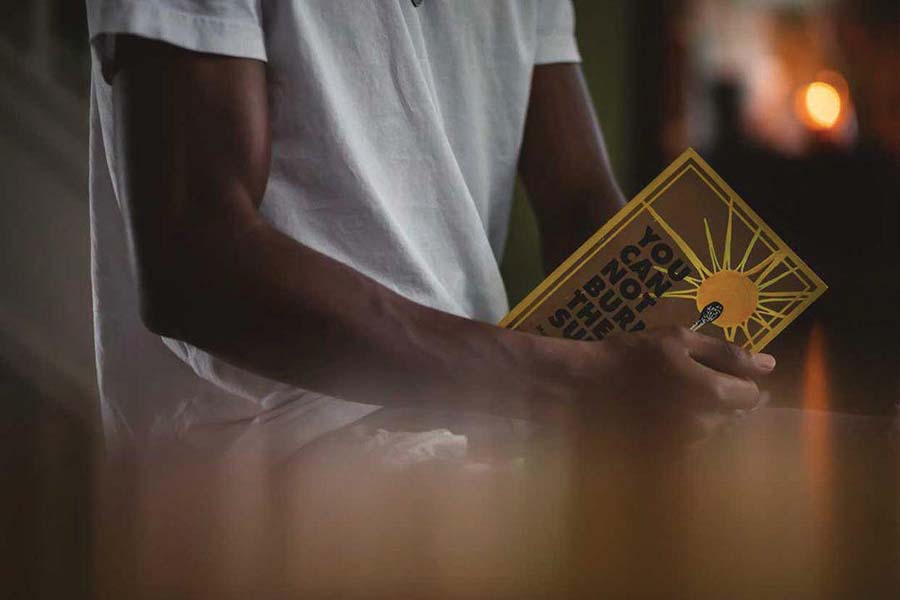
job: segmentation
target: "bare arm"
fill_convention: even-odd
[[[566,406],[624,407],[629,390],[651,389],[642,365],[662,363],[658,383],[675,393],[690,392],[691,404],[673,405],[667,396],[653,401],[689,418],[701,406],[748,406],[756,402],[756,385],[720,370],[743,376],[759,374],[749,354],[734,354],[727,345],[676,331],[622,337],[620,341],[586,344],[521,334],[439,312],[411,302],[348,267],[301,244],[266,224],[257,211],[267,183],[270,151],[265,66],[261,62],[193,53],[155,42],[126,37],[120,46],[122,66],[113,84],[118,191],[125,207],[131,253],[139,279],[142,317],[149,330],[187,342],[240,367],[271,378],[346,399],[385,405],[411,404],[544,419]]]
[[[612,173],[597,118],[579,65],[566,63],[535,66],[522,149],[520,155],[519,170],[538,221],[542,240],[542,252],[545,271],[549,273],[624,205],[624,199]]]
[[[186,341],[243,368],[268,377],[343,398],[379,404],[431,404],[503,414],[531,415],[538,402],[549,403],[558,398],[551,372],[569,344],[545,341],[433,310],[407,300],[352,269],[287,237],[263,221],[257,211],[267,184],[270,151],[265,65],[257,61],[193,53],[155,42],[126,38],[120,45],[122,66],[113,83],[117,138],[115,151],[120,160],[119,193],[124,195],[133,257],[140,282],[141,311],[146,326],[156,333]],[[531,375],[516,371],[529,362],[535,370]]]

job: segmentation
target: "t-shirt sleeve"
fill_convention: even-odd
[[[164,42],[190,50],[266,61],[266,53],[262,23],[261,0],[87,0],[89,34],[92,46],[101,64],[105,80],[109,81],[115,71],[115,47],[117,34],[129,34]]]
[[[537,49],[534,64],[562,63],[581,62],[581,57],[577,45],[575,33],[575,21],[574,10],[571,0],[538,0],[538,18]]]

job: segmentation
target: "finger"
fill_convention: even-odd
[[[689,354],[694,360],[714,370],[740,378],[758,379],[770,373],[775,368],[775,358],[768,354],[751,352],[731,343],[698,333],[687,332],[687,342]]]
[[[720,412],[706,412],[696,415],[693,422],[692,435],[693,441],[703,440],[709,438],[721,429],[735,417],[731,414]]]
[[[748,410],[754,408],[760,401],[760,391],[755,381],[721,372],[692,360],[692,365],[685,367],[684,371],[689,380],[694,392],[690,399],[696,408],[702,410]]]

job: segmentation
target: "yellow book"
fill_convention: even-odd
[[[687,150],[538,286],[501,321],[500,326],[536,334],[590,341],[621,333],[671,325],[689,326],[697,321],[703,308],[719,302],[722,314],[702,331],[755,351],[760,351],[827,289],[825,283],[791,250],[694,150]]]

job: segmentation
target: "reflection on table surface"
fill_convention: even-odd
[[[549,598],[574,597],[797,598],[892,598],[900,588],[900,423],[893,415],[857,415],[828,412],[841,391],[828,358],[828,339],[821,326],[812,326],[804,340],[802,360],[787,367],[789,376],[769,383],[776,401],[733,421],[713,437],[678,455],[632,438],[624,445],[583,433],[547,433],[526,424],[503,419],[408,410],[384,411],[275,465],[263,444],[211,460],[186,460],[180,455],[110,465],[98,493],[98,564],[102,591],[111,597],[344,597]],[[377,429],[423,431],[443,426],[469,437],[465,460],[433,461],[406,468],[387,468],[363,443]]]
[[[216,464],[154,463],[127,467],[131,485],[111,472],[101,505],[100,572],[112,596],[140,597],[134,582],[148,598],[162,593],[193,597],[291,597],[329,593],[345,597],[611,597],[888,598],[900,583],[900,514],[897,428],[892,419],[777,408],[757,410],[679,459],[603,450],[602,446],[567,440],[503,448],[525,459],[474,470],[457,463],[388,470],[372,465],[354,444],[340,439],[274,470],[261,455],[236,455]]]

